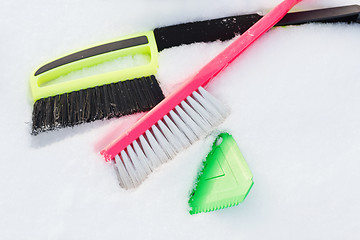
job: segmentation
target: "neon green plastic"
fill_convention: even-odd
[[[190,196],[189,202],[190,208],[191,206],[190,214],[194,214],[212,211],[228,207],[237,205],[245,199],[249,192],[253,184],[253,176],[248,166],[235,141],[231,135],[227,133],[222,133],[217,138],[213,145],[211,152],[207,156],[202,169],[198,176],[196,185]]]
[[[35,75],[35,70],[30,80],[30,84],[32,93],[33,100],[35,101],[41,98],[44,98],[61,94],[104,85],[127,80],[155,74],[158,66],[158,52],[153,31],[150,31],[139,34],[131,35],[118,39],[113,40],[116,41],[122,40],[139,36],[146,36],[148,39],[148,44],[141,45],[115,51],[109,52],[70,63],[60,66],[36,76]],[[147,64],[111,72],[99,74],[87,77],[77,79],[66,82],[42,85],[67,74],[84,68],[93,66],[125,56],[136,54],[142,54],[150,56],[150,60]]]

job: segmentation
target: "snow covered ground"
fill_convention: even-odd
[[[119,187],[113,169],[104,162],[98,151],[103,144],[102,140],[109,132],[120,131],[138,116],[125,117],[121,119],[97,122],[34,137],[30,135],[32,103],[28,82],[31,72],[44,62],[85,46],[165,25],[242,13],[265,12],[281,0],[181,0],[139,0],[125,1],[75,0],[69,1],[23,0],[5,1],[0,2],[1,53],[0,62],[1,109],[0,206],[0,239],[209,239],[358,239],[360,232],[360,173],[360,60],[360,25],[330,24],[315,24],[273,29],[260,39],[209,85],[208,90],[230,107],[233,113],[216,131],[230,131],[234,136],[254,175],[254,185],[246,200],[239,206],[207,214],[189,215],[187,201],[196,173],[214,138],[214,133],[193,145],[153,173],[137,190],[125,191]],[[157,76],[165,93],[171,92],[177,84],[193,73],[224,47],[226,43],[192,45],[165,50],[159,56],[159,71]],[[304,0],[296,9],[305,9],[353,4],[360,4],[359,0]]]

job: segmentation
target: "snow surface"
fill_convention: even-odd
[[[359,55],[360,25],[328,24],[316,24],[274,29],[260,39],[209,85],[208,90],[232,109],[232,114],[217,131],[227,130],[234,136],[254,175],[254,185],[246,200],[239,206],[211,213],[192,216],[188,214],[188,196],[202,160],[210,148],[216,132],[195,144],[152,174],[137,190],[125,191],[119,187],[113,169],[103,161],[98,152],[111,132],[115,136],[140,115],[136,115],[116,120],[97,122],[34,137],[30,135],[32,103],[28,82],[31,72],[41,64],[64,54],[103,41],[169,24],[267,10],[276,5],[281,0],[181,0],[164,1],[156,0],[108,1],[92,0],[53,1],[39,0],[4,0],[0,2],[1,56],[0,60],[1,112],[0,213],[0,239],[239,239],[358,239],[360,232],[360,111],[360,79]],[[163,51],[159,56],[159,71],[157,76],[166,95],[224,47],[226,43],[196,44]],[[355,0],[304,0],[296,9],[306,9],[360,3]]]

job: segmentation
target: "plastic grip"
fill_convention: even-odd
[[[140,76],[149,76],[156,73],[158,65],[158,51],[153,31],[149,31],[140,34],[132,35],[121,38],[114,41],[91,47],[84,50],[67,55],[44,65],[35,71],[32,75],[30,81],[30,85],[34,102],[39,99],[94,87],[136,78]],[[70,81],[51,84],[51,81],[69,73],[109,61],[122,57],[136,54],[142,54],[149,55],[150,59],[149,63],[139,66],[90,76],[76,79]],[[43,83],[50,83],[43,86]]]

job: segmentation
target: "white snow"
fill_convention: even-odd
[[[140,115],[82,125],[75,128],[34,136],[30,135],[32,103],[29,87],[29,77],[36,67],[63,54],[100,42],[170,24],[258,11],[265,12],[281,0],[196,0],[149,1],[143,0],[123,1],[75,0],[69,1],[16,0],[0,2],[1,55],[0,62],[1,116],[0,205],[0,239],[198,239],[358,239],[360,220],[360,173],[360,66],[360,25],[332,24],[315,24],[273,29],[260,39],[221,74],[206,89],[231,108],[232,113],[218,129],[205,139],[197,142],[160,168],[135,190],[127,191],[119,187],[113,168],[105,162],[98,152],[104,144],[104,138],[120,132]],[[224,130],[229,131],[235,138],[254,175],[254,185],[246,200],[239,206],[215,212],[190,216],[187,201],[197,172],[217,133]],[[159,56],[159,70],[157,76],[165,93],[169,93],[181,82],[223,49],[227,43],[212,43],[179,47],[163,51]],[[307,9],[352,4],[360,4],[360,0],[304,0],[296,9]]]

